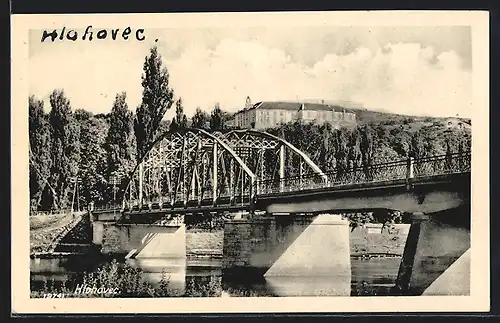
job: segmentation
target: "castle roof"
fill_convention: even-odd
[[[283,110],[298,111],[303,105],[303,110],[322,111],[332,111],[341,112],[347,109],[338,105],[330,105],[315,103],[290,102],[283,101],[263,101],[261,102],[255,103],[251,109],[274,110]]]

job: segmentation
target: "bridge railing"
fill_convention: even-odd
[[[469,172],[471,169],[471,152],[465,153],[456,153],[445,155],[427,157],[415,160],[413,164],[413,173],[414,177],[423,177],[435,175],[442,175],[447,174]]]
[[[113,210],[120,210],[123,208],[123,204],[121,203],[115,203],[113,204],[95,205],[89,206],[90,210],[94,212],[99,212]]]
[[[430,176],[469,172],[471,168],[471,152],[466,152],[419,158],[410,158],[392,162],[377,164],[366,167],[361,166],[339,170],[335,169],[324,173],[325,177],[315,173],[304,174],[300,176],[286,177],[282,179],[268,179],[256,181],[254,188],[257,195],[266,195],[346,185],[388,181],[426,177]],[[127,201],[123,204],[111,204],[94,207],[95,211],[117,210],[141,207],[147,207],[152,204],[168,207],[171,203],[172,197],[162,197],[160,198],[151,198],[140,205],[138,201]],[[250,193],[248,185],[241,191],[229,193],[229,191],[221,193],[219,198],[242,196],[248,197]],[[211,199],[211,190],[206,190],[201,199]],[[181,201],[186,197],[177,195],[177,201]],[[191,198],[186,202],[192,202]]]
[[[281,180],[267,180],[259,181],[257,194],[275,194],[279,193],[337,186],[406,179],[438,175],[457,173],[469,172],[471,168],[471,152],[465,153],[457,153],[420,158],[416,159],[412,158],[391,162],[383,163],[365,167],[360,166],[341,170],[333,170],[325,173],[328,179],[327,181],[317,174],[306,174],[302,176],[288,177]]]
[[[402,160],[400,161],[391,162],[373,165],[368,167],[360,167],[360,166],[349,169],[332,171],[325,173],[328,177],[328,183],[326,186],[330,187],[335,186],[353,184],[358,184],[370,182],[375,182],[400,179],[407,176],[407,160]]]
[[[125,210],[141,208],[169,208],[180,203],[194,204],[199,203],[202,201],[213,200],[212,187],[207,185],[204,189],[202,194],[196,195],[187,194],[180,192],[174,195],[167,195],[151,197],[145,197],[141,204],[138,199],[130,200],[128,199],[123,202],[123,209]],[[217,200],[222,199],[227,199],[240,200],[242,196],[245,200],[250,196],[251,192],[249,185],[244,186],[243,189],[236,187],[233,193],[228,187],[221,185],[221,189],[218,193]]]
[[[258,181],[256,185],[256,189],[257,195],[275,194],[277,193],[298,191],[308,189],[320,188],[325,186],[325,181],[323,177],[318,174],[314,173],[306,174],[300,176],[286,177],[283,179],[262,180]]]

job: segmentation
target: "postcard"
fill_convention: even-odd
[[[12,311],[19,314],[40,313],[184,313],[477,312],[489,310],[489,74],[488,12],[434,11],[283,12],[33,15],[12,15],[12,215]]]

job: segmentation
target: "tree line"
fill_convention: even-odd
[[[99,204],[110,203],[113,199],[113,190],[123,193],[126,183],[125,179],[159,136],[168,130],[176,130],[190,126],[211,131],[223,131],[229,116],[217,103],[210,114],[199,108],[189,121],[184,113],[182,98],[174,99],[174,92],[169,83],[169,74],[156,47],[152,47],[144,62],[142,78],[142,100],[135,113],[129,109],[126,92],[117,93],[110,112],[106,114],[93,114],[83,109],[72,110],[70,99],[65,94],[63,89],[55,89],[49,97],[50,109],[46,114],[43,101],[38,99],[33,95],[29,97],[29,177],[30,209],[46,211],[69,208],[79,200],[82,206],[92,202]],[[164,120],[165,113],[175,104],[176,115],[171,122]]]
[[[372,165],[405,159],[409,157],[420,158],[470,151],[472,142],[470,128],[466,127],[450,127],[447,123],[442,121],[422,122],[416,121],[412,123],[387,124],[383,121],[367,123],[350,127],[336,128],[328,123],[323,124],[305,123],[297,121],[290,123],[284,124],[266,131],[288,141],[306,154],[325,171],[335,170],[340,173],[354,168],[366,168]]]
[[[44,102],[33,96],[29,97],[29,150],[30,197],[31,209],[46,210],[69,208],[77,198],[83,206],[93,201],[97,205],[113,202],[113,190],[123,192],[127,183],[126,178],[155,141],[167,130],[176,131],[188,127],[203,129],[210,132],[228,130],[229,114],[215,104],[210,114],[198,107],[194,115],[188,119],[184,112],[182,98],[174,99],[174,91],[169,83],[169,74],[156,47],[145,57],[141,82],[143,90],[142,99],[135,113],[129,109],[126,92],[117,93],[110,112],[106,114],[93,114],[83,109],[72,110],[71,103],[62,89],[55,89],[49,97],[50,110],[47,114],[44,109]],[[468,150],[471,146],[470,129],[450,127],[442,122],[387,122],[375,120],[369,123],[338,129],[329,124],[304,123],[300,121],[280,125],[266,131],[283,138],[304,152],[325,171],[334,169],[341,172],[354,167],[363,167],[404,158],[408,156],[421,157]],[[165,113],[175,105],[175,115],[171,121],[164,121]]]

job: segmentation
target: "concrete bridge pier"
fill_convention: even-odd
[[[406,243],[405,248],[396,283],[396,288],[404,295],[470,295],[470,205],[464,205],[453,209],[430,214],[414,213],[412,217],[412,222]]]
[[[289,215],[267,216],[230,220],[225,223],[223,259],[223,270],[225,274],[248,275],[252,273],[264,278],[267,284],[276,295],[283,296],[302,295],[300,296],[330,295],[349,296],[351,288],[351,272],[349,242],[349,224],[347,220],[343,220],[340,215],[323,214],[321,215]]]
[[[186,233],[184,224],[166,225],[138,224],[120,224],[112,222],[105,222],[97,225],[95,228],[101,230],[101,252],[105,254],[116,254],[127,255],[127,258],[186,258],[186,246],[185,237]]]
[[[100,236],[101,253],[111,255],[117,255],[124,256],[132,266],[141,268],[147,275],[146,279],[154,283],[161,279],[162,271],[166,271],[169,281],[168,289],[170,293],[174,294],[183,295],[185,289],[186,269],[186,232],[184,224],[155,225],[149,224],[121,224],[113,222],[105,222],[99,223],[93,222],[94,230],[101,232],[93,236]]]

